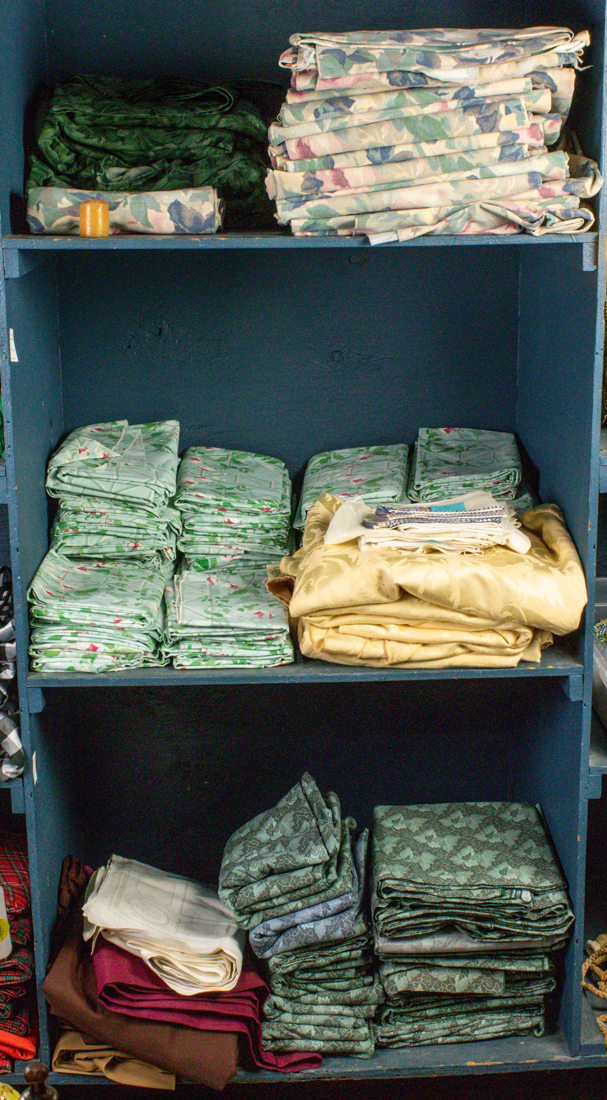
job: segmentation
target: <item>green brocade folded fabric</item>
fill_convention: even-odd
[[[436,932],[453,925],[494,948],[503,939],[539,939],[547,935],[563,935],[574,919],[564,882],[538,811],[528,804],[497,802],[479,802],[397,807],[375,807],[374,815],[372,879],[373,885],[373,912],[376,934],[390,939]]]
[[[503,998],[471,998],[466,1002],[443,996],[433,998],[413,994],[406,1002],[385,1004],[379,1011],[376,1033],[377,1046],[397,1047],[485,1040],[532,1033],[539,1036],[544,1033],[544,1004],[542,998],[523,1004]]]
[[[308,1043],[310,1049],[326,1053],[345,1053],[342,1044],[351,1044],[350,1053],[369,1058],[374,1048],[374,1025],[372,1021],[377,1007],[385,997],[373,962],[370,928],[362,911],[357,918],[352,935],[339,940],[318,943],[272,956],[268,959],[271,994],[263,1009],[263,1044],[271,1049],[295,1050],[297,1042]]]
[[[351,835],[356,823],[350,817],[342,820],[339,799],[331,790],[323,797],[311,776],[305,772],[300,782],[272,808],[258,815],[233,833],[225,845],[219,880],[219,897],[235,909],[237,922],[241,927],[252,928],[269,917],[274,917],[350,892],[356,885],[356,872],[352,859],[343,859],[342,849],[351,851]]]
[[[554,965],[549,963],[546,970],[535,971],[503,969],[501,959],[493,957],[489,966],[487,958],[480,958],[477,963],[467,962],[461,965],[436,965],[435,960],[425,958],[422,965],[399,965],[392,960],[380,960],[380,975],[383,987],[389,998],[397,998],[403,994],[417,993],[464,995],[463,994],[506,996],[523,1000],[548,994],[554,990],[556,983]]]
[[[264,180],[267,163],[267,129],[259,111],[235,86],[206,84],[186,78],[170,77],[148,80],[78,75],[59,84],[40,105],[26,188],[65,187],[109,191],[172,191],[209,186],[218,189],[226,204],[226,229],[263,228],[273,224],[273,208],[265,194]]]

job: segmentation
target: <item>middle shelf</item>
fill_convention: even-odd
[[[147,667],[108,673],[61,672],[53,673],[30,673],[27,678],[28,689],[98,686],[102,687],[165,686],[220,684],[268,684],[389,681],[408,680],[416,682],[427,680],[530,679],[537,677],[551,677],[567,680],[567,695],[574,701],[582,699],[583,667],[579,660],[562,645],[556,644],[545,650],[539,664],[522,661],[515,668],[467,668],[419,669],[403,667],[393,669],[334,664],[305,658],[298,653],[294,663],[259,669],[248,667],[225,669],[177,669],[173,667]]]

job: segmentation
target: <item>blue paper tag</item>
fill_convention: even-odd
[[[457,502],[459,503],[438,505],[432,504],[430,507],[430,511],[464,511],[466,510],[464,502]]]

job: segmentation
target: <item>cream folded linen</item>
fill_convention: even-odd
[[[84,906],[84,940],[91,940],[93,948],[99,934],[112,943],[141,958],[174,991],[184,995],[231,990],[236,985],[241,972],[245,935],[236,925],[232,908],[223,903],[213,891],[197,883],[132,860],[113,855],[106,866],[95,872],[90,881]]]
[[[539,662],[542,648],[552,642],[552,634],[564,635],[577,628],[587,597],[581,563],[557,505],[542,505],[520,517],[532,544],[526,555],[496,545],[478,555],[405,553],[400,551],[360,551],[356,542],[325,546],[324,535],[341,502],[326,493],[309,511],[301,550],[269,570],[268,588],[288,605],[291,617],[297,620],[300,649],[304,655],[337,663],[401,667],[514,667],[522,659]]]
[[[423,552],[478,553],[490,546],[500,544],[525,554],[532,545],[527,535],[520,531],[520,525],[513,510],[508,504],[494,500],[489,492],[478,491],[435,503],[424,503],[393,505],[378,505],[375,509],[367,507],[363,500],[355,499],[344,503],[334,516],[325,534],[325,544],[336,544],[357,538],[359,550],[378,550],[391,549],[418,553]]]
[[[61,1034],[53,1052],[52,1069],[58,1073],[104,1077],[118,1084],[174,1091],[176,1086],[176,1075],[138,1060],[127,1054],[92,1039],[75,1030],[66,1030]]]

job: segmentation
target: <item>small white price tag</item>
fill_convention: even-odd
[[[12,944],[10,934],[10,927],[8,921],[5,900],[4,891],[0,886],[0,959],[4,959],[10,955],[12,950]]]
[[[18,359],[13,329],[9,327],[9,343],[10,363],[18,363]]]

